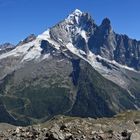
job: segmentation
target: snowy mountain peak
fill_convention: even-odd
[[[66,19],[60,22],[54,26],[38,36],[32,35],[29,36],[18,45],[18,47],[12,51],[7,54],[5,54],[1,55],[0,59],[5,58],[8,56],[19,56],[24,55],[21,57],[25,59],[22,60],[29,60],[33,59],[38,58],[42,55],[42,41],[46,40],[44,41],[48,42],[44,45],[51,47],[50,46],[56,49],[56,50],[60,50],[61,46],[65,47],[69,44],[73,44],[68,46],[70,47],[71,49],[73,45],[76,49],[80,49],[80,54],[82,49],[83,53],[84,51],[84,55],[88,55],[90,51],[96,55],[99,55],[109,60],[113,60],[124,65],[130,66],[135,68],[138,65],[139,68],[139,61],[137,61],[138,54],[136,54],[135,66],[135,67],[130,65],[132,65],[129,61],[125,64],[124,58],[129,52],[125,54],[125,52],[119,50],[121,45],[121,50],[123,50],[127,48],[127,46],[125,46],[126,39],[121,36],[114,33],[111,27],[111,23],[109,19],[105,18],[100,26],[97,26],[92,18],[89,14],[85,12],[81,12],[81,11],[77,9],[69,15]],[[127,39],[128,44],[130,48],[133,44],[135,45],[132,40]],[[128,58],[132,60],[132,62],[134,61],[132,56],[128,57]],[[132,50],[131,55],[135,54]],[[47,53],[48,51],[45,50]]]
[[[97,25],[95,24],[93,19],[92,18],[88,13],[82,12],[79,10],[77,9],[73,12],[66,18],[62,21],[57,24],[51,28],[50,29],[49,33],[51,38],[52,39],[61,44],[65,45],[69,43],[70,41],[73,45],[74,44],[80,39],[80,35],[84,40],[85,38],[85,42],[87,42],[87,40],[89,37],[94,31]],[[45,36],[45,35],[46,34],[42,35]],[[48,36],[47,34],[46,36]]]
[[[127,51],[128,46],[131,49],[133,45],[137,50],[140,45],[138,41],[137,45],[135,39],[134,41],[121,35],[115,34],[115,32],[112,32],[110,25],[111,24],[109,19],[105,18],[100,26],[96,25],[94,21],[91,16],[87,13],[82,12],[77,9],[72,13],[64,20],[60,22],[54,26],[36,37],[35,35],[30,35],[19,44],[18,44],[16,48],[10,51],[2,52],[0,56],[0,61],[5,58],[11,60],[11,58],[15,58],[17,60],[21,63],[33,60],[37,61],[41,61],[52,56],[52,54],[63,52],[67,57],[70,52],[75,55],[86,61],[90,64],[98,71],[108,78],[108,73],[112,73],[117,81],[120,81],[116,77],[119,68],[124,69],[130,70],[129,66],[132,68],[140,68],[138,58],[139,51],[137,52],[132,50]],[[124,56],[128,56],[125,58],[124,60]],[[130,54],[131,56],[126,55]],[[134,58],[136,54],[135,59]],[[132,61],[132,63],[129,62]],[[114,73],[115,70],[115,75]]]
[[[69,15],[65,20],[70,23],[72,24],[76,24],[74,23],[79,24],[79,18],[84,14],[79,10],[77,9]]]
[[[77,9],[72,13],[75,15],[82,15],[82,12],[78,9]]]

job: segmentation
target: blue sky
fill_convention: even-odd
[[[15,44],[26,37],[27,36],[32,33],[34,33],[37,35],[41,33],[49,27],[53,26],[54,25],[61,20],[62,20],[70,13],[77,8],[81,10],[82,11],[89,12],[98,25],[99,25],[104,17],[109,17],[112,23],[112,27],[117,33],[126,34],[132,38],[136,38],[136,39],[140,40],[140,0],[0,0],[0,44],[6,42],[10,42]]]

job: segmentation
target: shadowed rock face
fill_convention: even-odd
[[[117,47],[114,52],[114,59],[121,64],[125,65],[129,65],[127,66],[132,67],[138,70],[140,70],[140,41],[138,41],[130,39],[125,35],[116,35],[116,40],[118,40],[117,43]]]
[[[114,60],[121,64],[126,65],[135,69],[139,70],[140,68],[140,41],[138,41],[134,39],[130,39],[128,36],[124,35],[116,34],[112,29],[110,20],[107,18],[105,18],[102,22],[102,23],[97,29],[95,33],[95,34],[92,35],[89,40],[89,48],[95,53],[101,55],[101,56],[110,60]]]

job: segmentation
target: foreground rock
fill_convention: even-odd
[[[52,140],[140,140],[140,122],[139,115],[135,118],[133,113],[132,115],[130,111],[129,113],[125,114],[121,114],[113,118],[108,119],[106,118],[101,119],[83,118],[71,117],[59,116],[43,124],[33,126],[25,127],[18,127],[4,130],[0,132],[0,140]]]

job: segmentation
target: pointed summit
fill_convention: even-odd
[[[110,19],[106,17],[107,18],[104,18],[101,24],[102,26],[106,26],[107,27],[111,26],[111,22]]]
[[[84,14],[78,9],[75,10],[68,16],[66,20],[70,21],[70,22],[74,20],[78,23],[79,18]]]
[[[59,40],[59,42],[63,42],[63,44],[68,44],[68,42],[77,42],[74,40],[77,40],[78,36],[82,35],[83,37],[87,39],[87,36],[85,37],[86,33],[88,36],[93,33],[97,26],[96,25],[94,22],[94,21],[91,16],[87,13],[86,12],[82,12],[78,9],[76,9],[64,20],[55,25],[54,27],[50,29],[50,33],[51,37],[55,40]]]
[[[76,10],[72,13],[75,15],[82,15],[82,12],[78,9],[74,9]]]
[[[111,22],[109,18],[105,17],[107,18],[104,18],[100,26],[101,30],[106,33],[108,34],[112,32]]]

